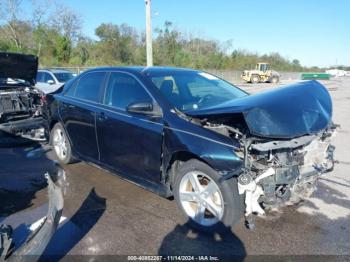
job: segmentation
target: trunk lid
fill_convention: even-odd
[[[190,111],[186,112],[188,115],[196,117],[212,117],[216,118],[220,115],[242,114],[252,135],[270,138],[291,138],[318,133],[329,125],[332,117],[332,103],[330,95],[324,86],[316,81],[306,81],[271,90],[266,92],[259,93],[223,103],[210,108]]]
[[[28,82],[34,86],[38,67],[38,57],[31,55],[27,55],[23,54],[15,53],[0,52],[0,78],[6,78],[19,79],[24,80]]]

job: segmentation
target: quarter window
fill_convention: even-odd
[[[117,107],[125,110],[127,106],[132,103],[139,102],[152,102],[151,98],[147,92],[143,87],[136,79],[131,76],[122,73],[112,72],[109,79],[105,101],[106,105]]]
[[[97,102],[99,101],[99,94],[105,74],[104,72],[94,72],[92,73],[88,73],[80,78],[79,82],[76,87],[75,90],[75,97],[86,100]]]

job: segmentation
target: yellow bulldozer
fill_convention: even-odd
[[[257,63],[255,69],[253,70],[244,70],[241,76],[242,79],[248,83],[263,83],[267,82],[272,83],[278,83],[280,79],[280,75],[279,73],[275,71],[270,69],[270,67],[269,63]]]

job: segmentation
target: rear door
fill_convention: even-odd
[[[126,107],[130,104],[136,102],[155,102],[143,86],[134,76],[121,72],[111,72],[106,87],[103,109],[97,113],[96,123],[97,127],[97,134],[100,152],[100,159],[101,163],[125,174],[138,177],[146,180],[159,182],[160,174],[162,140],[163,124],[162,117],[155,117],[139,114],[131,114],[126,111]]]
[[[71,87],[61,100],[62,102],[60,106],[60,115],[73,147],[73,151],[78,154],[82,158],[90,161],[97,162],[99,158],[98,146],[96,136],[95,122],[96,113],[99,106],[99,102],[101,98],[102,87],[103,87],[106,74],[105,72],[88,72],[80,77],[76,85]]]

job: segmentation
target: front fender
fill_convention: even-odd
[[[172,163],[173,157],[175,155],[179,152],[185,152],[205,162],[214,169],[221,173],[234,173],[243,167],[243,160],[236,154],[235,150],[237,150],[237,142],[229,138],[226,141],[217,139],[213,139],[213,137],[209,137],[196,133],[174,128],[166,127],[164,130],[163,157],[163,170],[168,170],[168,169]]]

